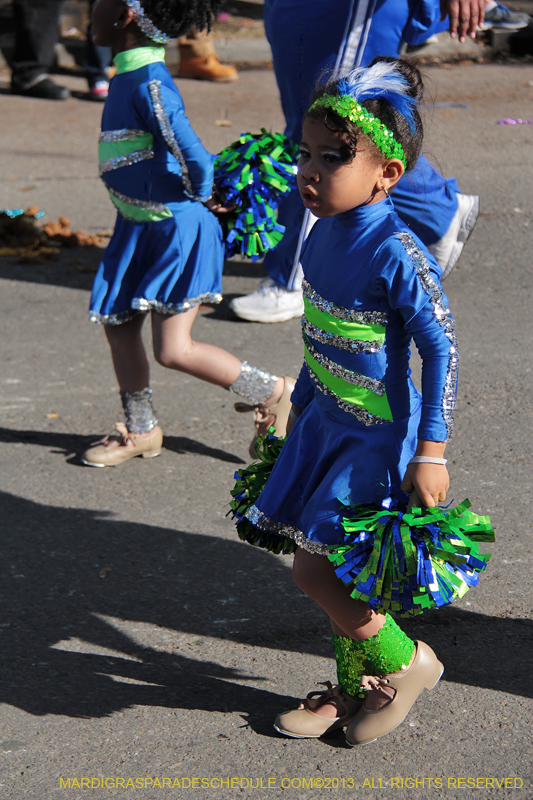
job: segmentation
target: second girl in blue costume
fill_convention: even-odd
[[[164,62],[164,43],[194,27],[199,30],[209,25],[220,4],[219,0],[173,0],[97,0],[93,10],[93,39],[96,45],[113,47],[117,75],[112,80],[103,115],[99,146],[100,174],[118,213],[115,229],[95,279],[90,307],[90,319],[105,326],[127,422],[117,424],[118,436],[108,437],[87,450],[82,457],[86,464],[99,467],[117,465],[135,456],[152,457],[161,453],[162,433],[152,406],[148,358],[141,335],[145,315],[151,311],[154,353],[161,364],[234,391],[258,409],[258,420],[267,426],[275,419],[283,434],[293,382],[247,364],[219,347],[191,339],[191,329],[201,303],[221,301],[221,281],[224,253],[221,228],[212,211],[225,211],[211,199],[214,157],[206,151],[188,121],[180,94]]]
[[[443,667],[428,645],[410,640],[388,614],[376,613],[363,601],[353,599],[327,555],[344,541],[342,504],[381,504],[401,488],[406,492],[416,491],[423,506],[432,507],[445,499],[449,481],[443,453],[452,432],[459,355],[453,320],[439,282],[440,269],[433,257],[397,215],[388,194],[406,170],[413,166],[421,150],[423,131],[417,105],[423,93],[417,68],[393,59],[378,59],[372,66],[334,77],[320,90],[304,118],[298,184],[304,204],[318,219],[302,252],[305,314],[302,322],[306,358],[292,396],[294,424],[261,494],[238,524],[241,537],[278,552],[290,538],[297,544],[293,574],[297,585],[326,611],[331,620],[339,686],[309,696],[298,709],[279,714],[274,725],[279,732],[292,737],[316,737],[347,724],[347,742],[361,745],[384,735],[400,723],[421,691],[438,683]],[[415,342],[423,360],[422,395],[411,382],[409,364],[411,338]],[[360,688],[372,689],[361,707]]]

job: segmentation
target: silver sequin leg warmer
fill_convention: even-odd
[[[244,360],[241,366],[241,373],[234,383],[229,387],[229,391],[233,392],[244,398],[253,405],[262,405],[273,393],[279,377],[267,372],[259,369],[250,365]]]
[[[120,394],[126,418],[126,426],[129,432],[141,434],[149,432],[154,429],[158,422],[153,406],[152,399],[152,389],[146,388],[132,393],[121,391]]]

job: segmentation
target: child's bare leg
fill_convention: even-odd
[[[81,457],[85,464],[98,467],[115,466],[135,456],[152,457],[161,453],[162,435],[152,403],[152,397],[149,385],[149,365],[148,356],[142,340],[142,327],[146,315],[140,314],[130,320],[119,325],[106,325],[105,329],[111,352],[126,420],[125,424],[121,422],[114,425],[119,435],[109,436],[89,447]]]
[[[146,315],[139,314],[130,320],[119,325],[105,325],[105,331],[110,346],[113,364],[120,390],[126,392],[137,392],[149,386],[150,375],[148,355],[142,339],[142,328]]]
[[[136,434],[136,438],[148,437],[157,425],[157,419],[152,403],[152,394],[149,384],[150,378],[149,359],[142,337],[142,328],[146,315],[141,313],[129,321],[117,326],[105,326],[106,334],[110,345],[113,363],[120,389],[121,398],[126,418],[127,432]],[[121,447],[131,448],[133,444],[132,439],[122,435]],[[116,446],[111,440],[110,446]]]
[[[241,378],[243,362],[232,354],[218,346],[193,340],[191,336],[191,329],[198,312],[198,306],[183,313],[170,316],[152,312],[152,325],[154,354],[157,361],[163,366],[183,372],[227,389],[232,389]],[[269,376],[273,379],[269,382],[265,380],[265,391],[269,392],[268,396],[260,399],[261,403],[268,405],[275,404],[282,395],[284,386],[283,378],[278,379],[274,376]],[[240,390],[236,388],[237,393],[242,394]],[[253,397],[246,397],[252,401]]]
[[[377,636],[386,623],[386,617],[371,610],[366,603],[352,599],[348,588],[335,574],[333,566],[325,556],[310,553],[301,548],[297,548],[293,568],[293,577],[299,588],[318,603],[329,615],[333,632],[336,636],[349,645],[351,640],[362,642]],[[375,710],[390,702],[394,691],[385,687],[382,691],[370,692],[365,702],[368,710]],[[332,717],[342,715],[343,709],[334,698],[320,707],[318,712],[321,716]],[[411,663],[414,656],[412,650],[406,667]]]
[[[293,577],[296,583],[302,591],[313,599],[326,611],[332,622],[335,633],[358,640],[367,639],[377,634],[385,622],[385,616],[377,614],[369,608],[366,603],[352,599],[349,590],[335,574],[333,564],[324,556],[310,553],[302,548],[297,548],[293,566]]]

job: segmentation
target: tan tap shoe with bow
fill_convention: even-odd
[[[347,725],[355,716],[361,707],[362,701],[352,697],[342,692],[339,686],[332,686],[331,682],[327,681],[319,684],[326,686],[326,690],[310,692],[297,709],[285,712],[277,716],[274,725],[275,730],[286,736],[294,738],[318,738]],[[329,701],[334,701],[338,709],[343,711],[342,715],[334,718],[322,716],[314,711]]]
[[[369,710],[364,703],[357,715],[349,724],[346,733],[346,741],[352,746],[370,743],[385,735],[399,726],[424,688],[430,690],[436,686],[443,673],[443,666],[432,649],[425,643],[418,641],[416,645],[416,654],[411,664],[406,670],[381,677],[363,676],[360,687],[376,691],[388,688],[393,690],[390,701],[377,710]]]
[[[81,457],[82,462],[87,465],[96,467],[117,466],[132,458],[139,456],[150,458],[161,455],[163,436],[161,428],[157,425],[148,434],[137,434],[129,432],[123,422],[115,423],[115,429],[119,435],[117,436],[110,435],[99,441],[85,451]]]

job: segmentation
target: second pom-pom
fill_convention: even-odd
[[[299,147],[280,133],[270,133],[262,128],[260,134],[243,133],[239,139],[224,149],[216,158],[214,179],[215,187],[227,207],[235,205],[235,209],[219,219],[223,227],[227,258],[238,254],[255,262],[278,244],[284,233],[285,228],[277,223],[275,211],[281,199],[296,187],[296,160]]]

